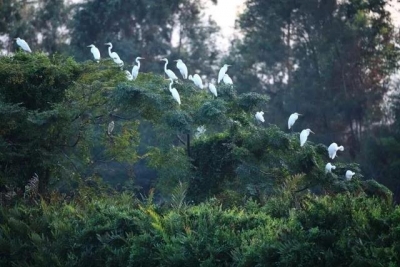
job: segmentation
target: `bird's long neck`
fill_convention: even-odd
[[[164,67],[164,70],[167,71],[168,60],[167,59]]]
[[[138,65],[137,65],[139,69],[140,67],[140,63],[139,59],[136,59],[136,61]]]
[[[172,91],[173,80],[171,79],[169,86],[169,90]]]
[[[113,52],[111,52],[112,46],[110,43],[108,50],[110,58],[111,57],[111,53]]]

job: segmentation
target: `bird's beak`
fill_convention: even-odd
[[[233,66],[231,65],[226,65],[229,66]]]
[[[174,60],[174,62],[177,62],[179,60]]]
[[[12,38],[15,40],[17,40],[17,38]]]
[[[90,45],[86,47],[91,47],[91,45]]]
[[[316,134],[314,132],[310,130],[311,133]]]
[[[304,114],[299,114],[297,115],[302,116]]]

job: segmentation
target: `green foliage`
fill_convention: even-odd
[[[154,266],[259,266],[396,266],[400,265],[399,236],[400,213],[399,208],[377,198],[369,198],[364,195],[341,194],[334,196],[317,197],[306,193],[298,202],[299,206],[288,210],[286,206],[268,202],[262,207],[249,200],[241,207],[223,209],[212,200],[195,206],[188,206],[183,209],[179,205],[172,208],[161,209],[150,203],[143,203],[127,194],[100,196],[90,198],[77,197],[74,201],[68,202],[54,194],[50,202],[40,201],[39,205],[31,206],[21,203],[11,208],[0,208],[0,265],[5,266]],[[271,204],[288,214],[284,217],[277,217],[269,212]]]

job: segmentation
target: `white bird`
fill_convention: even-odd
[[[132,81],[134,79],[131,73],[127,70],[125,70],[126,78],[130,81]]]
[[[177,62],[176,66],[179,70],[184,79],[187,79],[188,77],[188,71],[187,67],[184,62],[180,59],[176,60],[173,60]]]
[[[108,126],[108,131],[107,129],[108,135],[111,135],[112,131],[113,133],[114,127],[114,121],[111,121]]]
[[[197,127],[195,135],[196,139],[197,138],[201,137],[206,131],[206,129],[204,125]]]
[[[211,93],[216,97],[217,97],[217,90],[214,84],[211,83],[210,82],[208,87]]]
[[[336,166],[332,165],[331,163],[327,163],[325,167],[325,173],[331,173],[332,171],[332,170],[336,169]]]
[[[223,76],[223,80],[224,84],[231,85],[233,85],[233,81],[232,80],[228,74],[226,74]]]
[[[294,125],[295,121],[299,118],[297,117],[303,115],[296,112],[294,113],[289,116],[288,123],[288,129],[292,129],[290,128]]]
[[[137,64],[138,65],[133,66],[132,71],[132,76],[135,81],[137,77],[139,72],[140,66],[140,61],[138,60],[143,59],[145,59],[141,57],[137,57],[135,60]]]
[[[27,42],[24,40],[18,37],[19,38],[13,38],[15,39],[18,46],[22,48],[20,49],[22,49],[27,52],[31,52],[30,53],[32,52]]]
[[[308,136],[309,136],[310,132],[313,133],[315,133],[309,129],[304,129],[300,134],[300,146],[303,146],[307,140]]]
[[[169,90],[171,93],[173,97],[178,103],[180,106],[181,102],[180,97],[178,91],[177,92],[176,88],[172,88],[173,80],[173,78],[169,78],[170,82],[169,86]]]
[[[168,69],[167,68],[168,63],[168,59],[164,58],[162,59],[161,60],[161,61],[165,61],[165,63],[164,70],[166,74],[170,79],[177,80],[178,78],[172,70]]]
[[[355,172],[350,171],[352,170],[347,170],[345,176],[348,181],[352,179],[352,178],[355,173]]]
[[[90,50],[93,55],[94,58],[97,63],[99,63],[100,59],[100,53],[99,49],[94,45],[92,44],[86,47],[91,47],[91,49]]]
[[[328,148],[328,150],[329,158],[334,159],[336,156],[336,154],[338,150],[343,151],[344,151],[344,147],[342,146],[338,146],[337,143],[332,143]]]
[[[193,81],[195,85],[201,89],[203,89],[203,84],[201,78],[198,74],[194,74],[193,76],[191,75],[189,75],[188,79]]]
[[[227,71],[229,66],[232,66],[230,65],[225,64],[219,71],[218,78],[218,85],[224,77],[224,76]]]
[[[115,52],[111,52],[112,46],[113,48],[112,43],[108,42],[110,43],[106,43],[104,44],[109,46],[108,50],[109,54],[109,55],[118,66],[122,67],[124,64],[122,60],[120,59],[119,55]]]
[[[262,111],[259,112],[256,112],[255,117],[258,121],[263,122],[265,122],[264,116],[263,118],[264,112]]]

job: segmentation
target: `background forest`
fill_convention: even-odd
[[[400,266],[400,210],[396,204],[400,195],[400,119],[399,84],[396,80],[400,53],[399,30],[393,23],[385,0],[283,0],[245,0],[245,9],[236,22],[241,38],[232,39],[229,53],[220,53],[218,44],[219,28],[204,12],[205,5],[216,1],[172,0],[50,1],[2,0],[0,7],[0,136],[0,266],[387,266]],[[168,67],[180,76],[173,60],[181,58],[189,68],[189,74],[199,73],[206,83],[216,82],[218,71],[224,64],[232,65],[228,71],[234,85],[217,84],[218,98],[185,79],[174,83],[183,103],[179,106],[171,96],[160,59],[165,57],[171,61]],[[131,82],[108,56],[106,42],[111,42],[125,64],[124,69],[130,71],[137,56],[144,57],[138,78]],[[325,164],[329,161],[327,148],[333,141],[345,147],[332,162],[337,168],[331,173],[325,173]],[[13,41],[17,36],[26,39],[34,53],[22,52]],[[300,147],[299,132],[307,127],[313,130],[305,146]],[[294,111],[303,114],[291,130],[287,130],[287,119]],[[100,50],[102,58],[99,64],[95,62],[89,48],[94,43]],[[255,120],[255,112],[265,111],[265,123]],[[347,169],[356,173],[350,181],[344,177]],[[116,124],[112,133],[107,130],[111,121]]]

